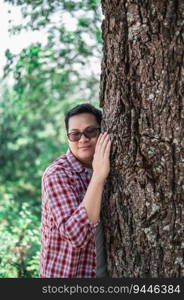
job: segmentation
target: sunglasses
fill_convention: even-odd
[[[88,128],[86,129],[82,132],[72,132],[67,134],[68,137],[71,142],[75,142],[80,140],[81,136],[84,135],[85,137],[90,139],[95,137],[99,134],[100,128]]]

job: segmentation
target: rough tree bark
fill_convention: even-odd
[[[184,87],[182,82],[183,56],[182,23],[183,23],[184,1],[174,0],[102,0],[102,11],[104,15],[102,26],[104,45],[101,79],[100,106],[103,110],[103,119],[102,128],[108,131],[113,139],[111,157],[111,171],[105,189],[103,197],[102,215],[104,224],[107,254],[108,271],[110,277],[184,277],[184,271],[184,113],[182,98],[184,92]]]

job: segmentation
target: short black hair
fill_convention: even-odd
[[[97,121],[99,125],[101,125],[102,115],[102,111],[96,108],[92,105],[88,103],[82,103],[84,104],[80,104],[74,107],[65,114],[65,124],[66,130],[68,133],[68,128],[69,118],[75,115],[77,115],[83,113],[88,113],[93,114],[96,118]]]

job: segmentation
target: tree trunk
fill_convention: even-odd
[[[111,154],[111,171],[104,190],[102,212],[106,243],[108,271],[110,277],[163,277],[167,278],[184,276],[184,133],[184,110],[182,100],[184,89],[182,82],[183,52],[182,27],[182,14],[184,10],[184,1],[174,0],[101,0],[104,17],[102,29],[104,44],[101,79],[100,105],[103,109],[103,116],[102,129],[108,131],[113,139]]]

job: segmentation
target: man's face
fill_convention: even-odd
[[[98,139],[99,133],[96,137],[90,138],[85,137],[83,133],[79,141],[71,142],[68,138],[68,141],[70,149],[74,155],[84,166],[88,167],[92,167],[92,163],[95,150],[95,147]],[[69,118],[68,127],[68,133],[73,133],[82,132],[86,129],[91,128],[98,128],[100,127],[94,115],[89,113],[82,113],[77,115],[76,115]]]

